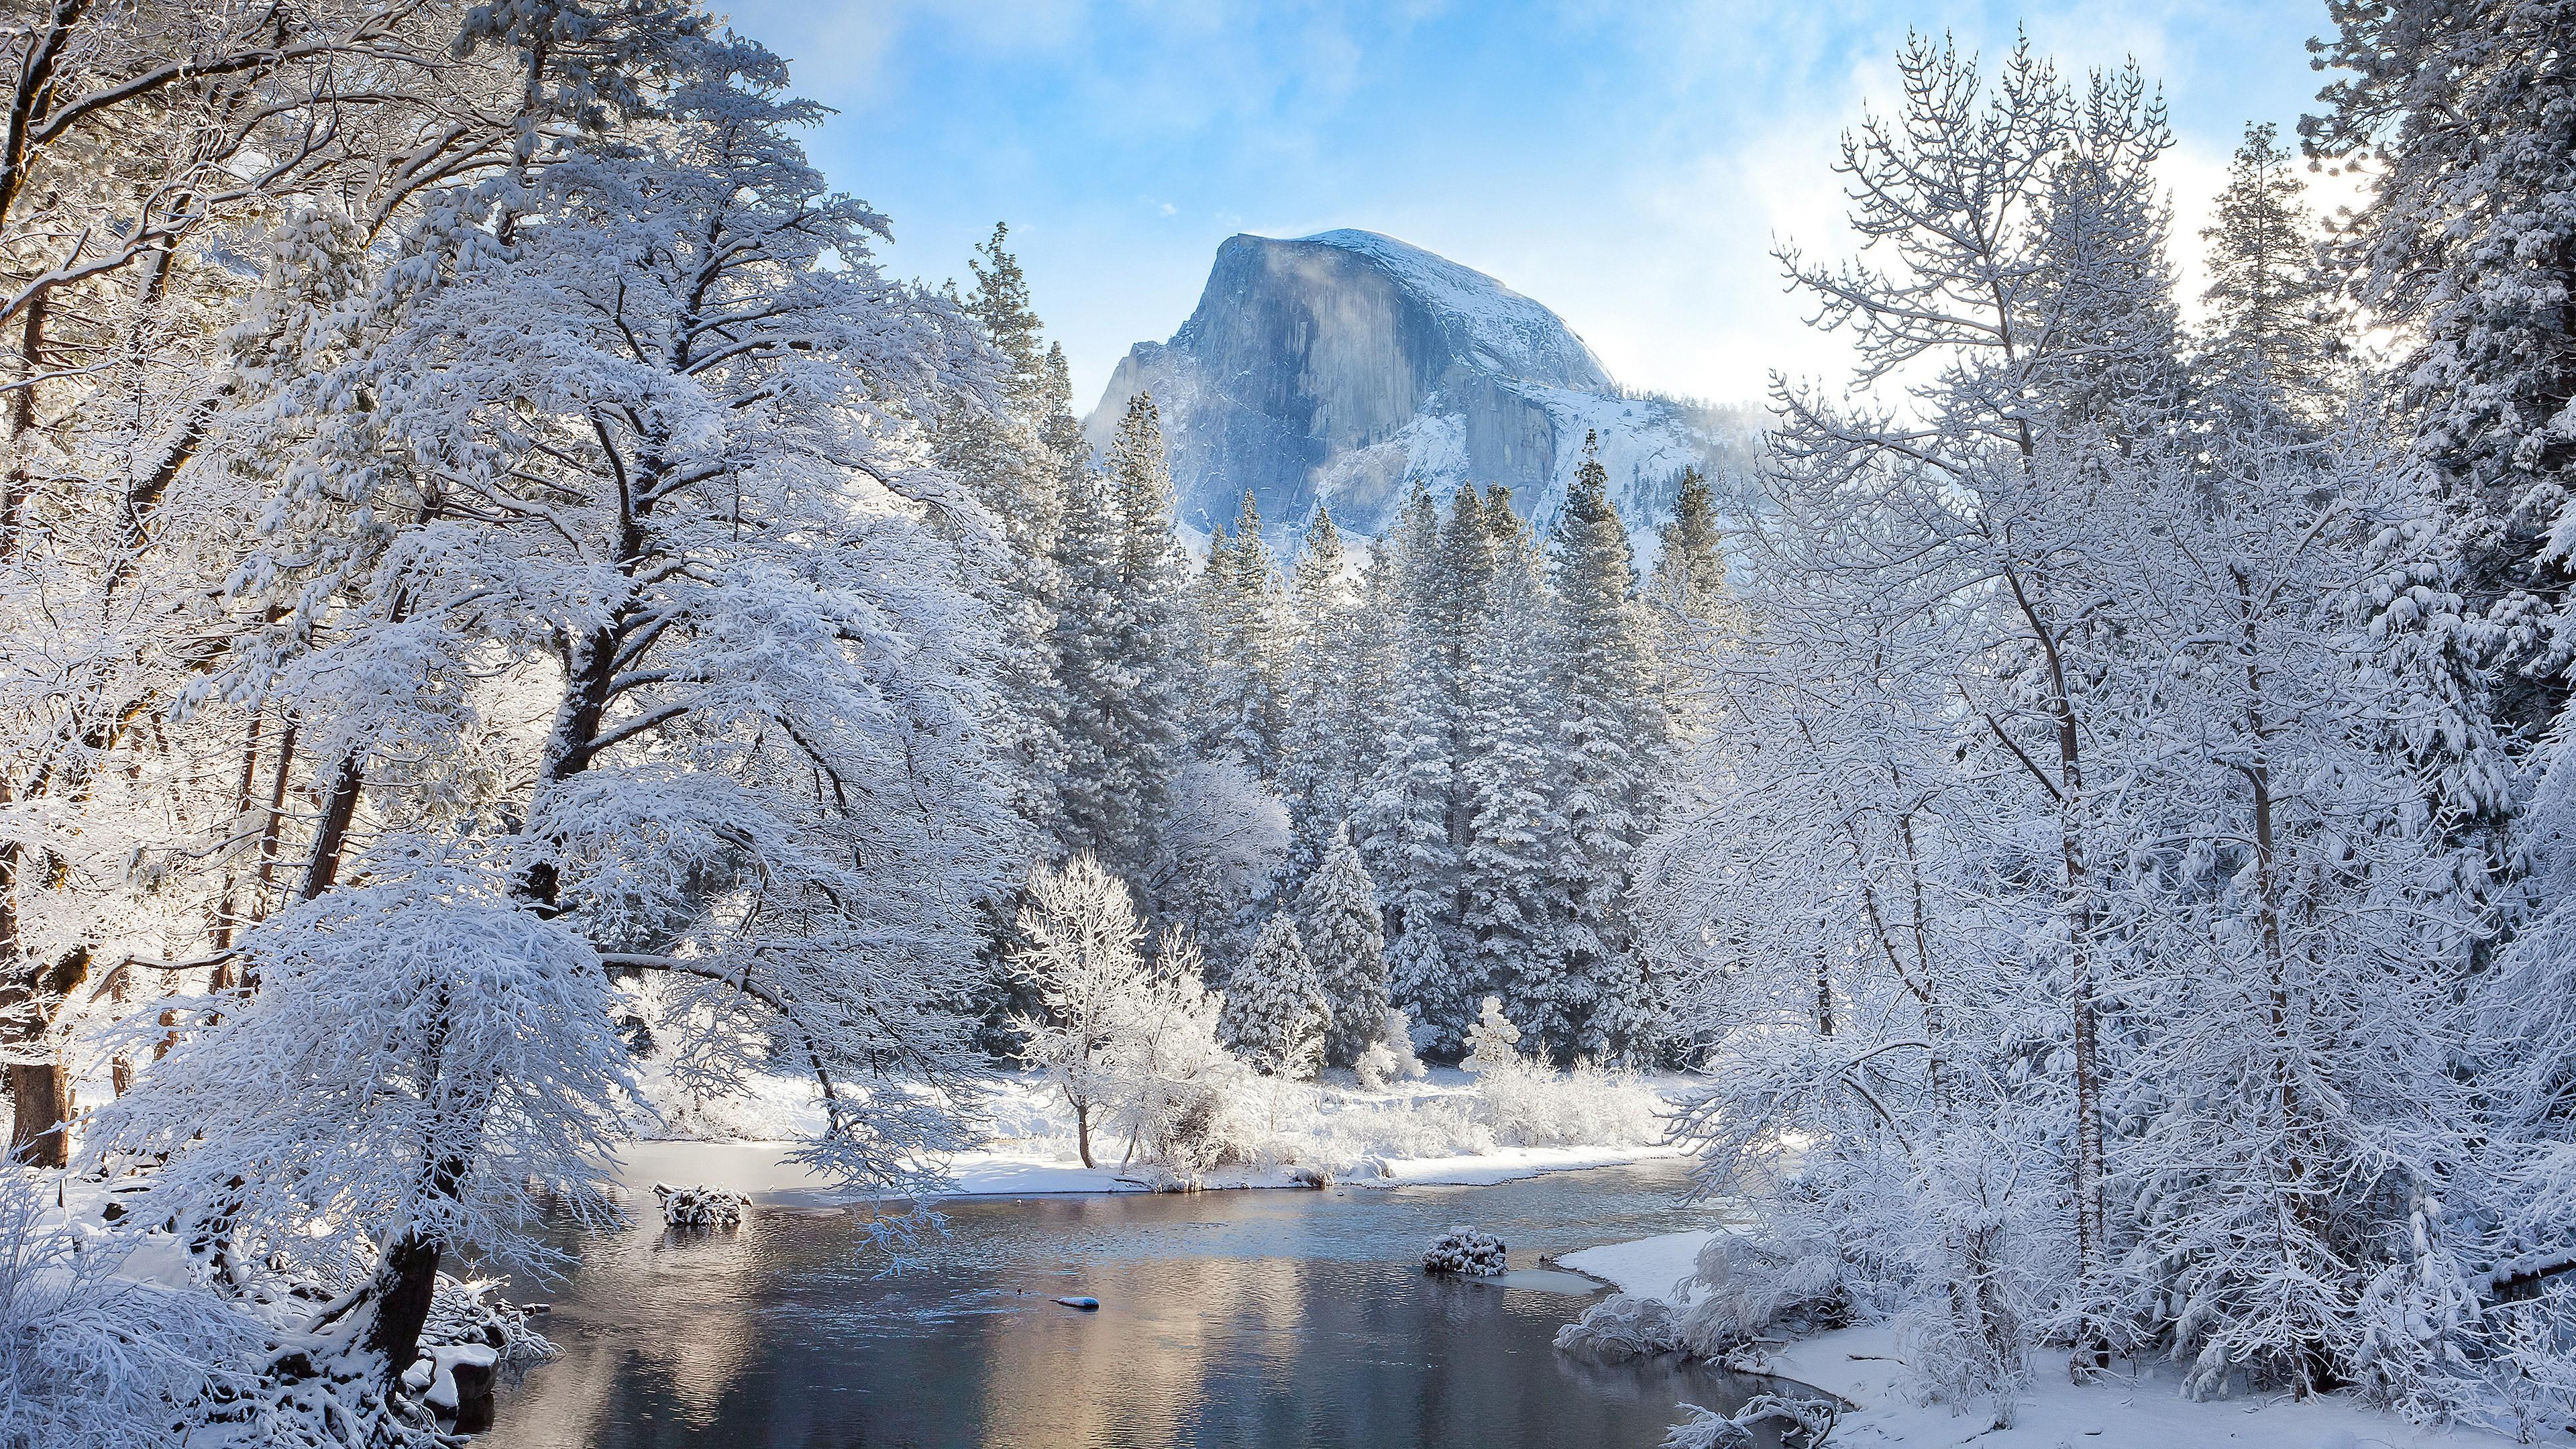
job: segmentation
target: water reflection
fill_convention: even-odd
[[[1417,1266],[1421,1247],[1453,1222],[1473,1221],[1511,1242],[1515,1266],[1535,1266],[1538,1253],[1706,1222],[1674,1202],[1678,1173],[1662,1167],[1552,1177],[1484,1189],[972,1201],[951,1210],[952,1237],[926,1269],[879,1279],[849,1216],[760,1210],[734,1235],[684,1240],[647,1228],[586,1243],[584,1268],[560,1293],[544,1329],[566,1352],[503,1401],[493,1446],[1030,1446],[1652,1446],[1676,1417],[1675,1400],[1732,1405],[1752,1386],[1715,1371],[1668,1362],[1597,1367],[1555,1352],[1551,1336],[1584,1302],[1554,1291],[1425,1278]],[[1051,1301],[1075,1292],[1100,1298],[1090,1314]]]

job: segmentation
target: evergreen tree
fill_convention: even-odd
[[[1325,1041],[1325,1059],[1330,1065],[1349,1066],[1381,1035],[1389,1006],[1389,984],[1376,891],[1357,852],[1345,835],[1337,835],[1323,862],[1298,895],[1297,909],[1308,954],[1330,1006],[1330,1022]]]
[[[1327,1029],[1333,1019],[1332,1006],[1286,912],[1274,912],[1264,924],[1249,953],[1227,978],[1219,1029],[1227,1043],[1265,1075],[1311,1080],[1322,1062]]]
[[[1171,524],[1172,491],[1151,398],[1133,398],[1108,450],[1105,471],[1077,478],[1069,491],[1057,552],[1060,596],[1052,633],[1061,712],[1060,841],[1068,850],[1092,850],[1111,870],[1134,882],[1154,878],[1170,803],[1170,785],[1183,765],[1187,643],[1183,561]]]
[[[1427,490],[1417,487],[1394,531],[1392,702],[1384,718],[1385,750],[1360,817],[1359,847],[1381,889],[1392,927],[1391,970],[1395,1000],[1431,1034],[1434,1050],[1457,1051],[1473,996],[1458,970],[1456,865],[1449,820],[1454,782],[1449,679],[1439,509]]]
[[[2277,127],[2268,123],[2250,126],[2230,165],[2228,186],[2218,199],[2215,224],[2203,231],[2211,280],[2205,292],[2207,348],[2204,362],[2218,386],[2240,399],[2320,417],[2326,402],[2330,364],[2340,351],[2338,320],[2328,307],[2335,285],[2320,263],[2314,225],[2288,152],[2277,145]]]
[[[1041,322],[1033,311],[1024,273],[1005,245],[1008,229],[999,223],[968,263],[975,281],[961,305],[1000,356],[998,399],[954,402],[943,411],[936,434],[936,457],[975,495],[1005,546],[999,557],[969,570],[969,580],[993,603],[1005,629],[996,729],[1012,760],[1013,803],[1043,839],[1056,828],[1056,783],[1063,769],[1059,698],[1048,639],[1056,584],[1054,556],[1069,484],[1089,452],[1071,415],[1060,349],[1042,350]],[[1007,924],[1008,906],[994,902],[997,928]],[[1008,986],[1008,974],[997,959],[994,986]]]
[[[1288,643],[1285,651],[1280,783],[1290,811],[1292,838],[1287,870],[1289,880],[1303,880],[1318,866],[1330,841],[1345,829],[1359,777],[1353,754],[1351,703],[1358,645],[1355,593],[1345,574],[1345,552],[1328,509],[1320,503],[1293,565],[1288,602]]]
[[[1035,314],[1024,274],[1015,256],[1006,249],[1007,227],[998,223],[968,262],[974,282],[961,303],[1000,355],[1000,407],[972,410],[943,419],[940,459],[971,487],[1024,558],[1047,559],[1059,521],[1068,457],[1061,421],[1070,422],[1069,390],[1059,391],[1058,355],[1044,350],[1040,319]],[[1087,448],[1069,455],[1076,461]]]
[[[2335,249],[2353,299],[2412,343],[2394,373],[2414,425],[2415,451],[2445,493],[2447,530],[2469,605],[2464,642],[2500,652],[2496,700],[2505,725],[2532,739],[2548,733],[2566,705],[2568,575],[2576,523],[2576,343],[2569,302],[2576,293],[2576,73],[2567,64],[2570,27],[2563,5],[2526,0],[2330,0],[2338,32],[2322,50],[2323,62],[2348,73],[2320,93],[2330,110],[2300,123],[2309,154],[2366,168],[2372,194]]]
[[[1400,679],[1401,631],[1397,550],[1393,537],[1373,541],[1358,580],[1356,596],[1349,615],[1344,663],[1344,693],[1328,727],[1338,743],[1354,786],[1349,812],[1356,818],[1385,763],[1391,742],[1387,724],[1397,706]]]
[[[1672,514],[1659,530],[1656,566],[1643,591],[1654,649],[1659,697],[1675,741],[1699,739],[1710,727],[1707,706],[1692,697],[1692,682],[1712,650],[1743,631],[1729,587],[1714,492],[1705,473],[1690,467],[1680,479]]]
[[[1714,490],[1702,469],[1686,468],[1677,487],[1672,514],[1658,530],[1656,566],[1647,588],[1647,597],[1658,611],[1701,622],[1716,619],[1727,607],[1730,597]]]
[[[1542,554],[1528,528],[1509,507],[1508,494],[1498,487],[1490,492],[1484,518],[1493,539],[1494,564],[1485,613],[1474,628],[1465,684],[1467,729],[1460,769],[1469,810],[1468,838],[1460,854],[1461,917],[1470,981],[1503,990],[1518,1015],[1552,996],[1561,965],[1549,910],[1547,848],[1563,833],[1547,798],[1555,743],[1555,685],[1550,673],[1552,636]]]
[[[1199,752],[1206,757],[1232,756],[1268,782],[1279,775],[1281,742],[1281,602],[1277,560],[1264,540],[1256,500],[1248,490],[1231,533],[1221,524],[1212,532],[1209,558],[1195,585],[1202,652],[1195,733]]]
[[[1661,734],[1644,634],[1634,599],[1635,578],[1628,536],[1608,493],[1595,439],[1587,437],[1585,456],[1556,527],[1553,548],[1557,693],[1553,812],[1562,833],[1547,849],[1553,891],[1558,969],[1546,982],[1530,982],[1523,1024],[1558,1058],[1633,1059],[1653,1048],[1651,1004],[1641,963],[1633,951],[1626,906],[1632,857],[1649,824],[1647,809]]]

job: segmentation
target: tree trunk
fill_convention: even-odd
[[[1078,1147],[1080,1159],[1086,1169],[1097,1167],[1092,1156],[1088,1103],[1076,1103],[1075,1108]]]
[[[15,1107],[10,1157],[11,1161],[41,1168],[67,1168],[70,1158],[68,1124],[74,1107],[74,1093],[68,1066],[59,1056],[49,1063],[8,1065],[8,1080]]]

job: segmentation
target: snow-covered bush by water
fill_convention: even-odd
[[[136,1240],[76,1236],[52,1209],[52,1196],[28,1171],[0,1166],[0,1445],[71,1449],[147,1449],[169,1443],[188,1406],[212,1391],[246,1389],[250,1376],[236,1367],[256,1345],[257,1324],[219,1300],[188,1287],[140,1283],[115,1275]]]
[[[1795,1442],[1809,1449],[1825,1444],[1838,1416],[1833,1402],[1822,1399],[1793,1399],[1769,1393],[1756,1395],[1732,1415],[1721,1415],[1697,1405],[1685,1403],[1681,1407],[1692,1417],[1669,1432],[1662,1449],[1752,1449],[1761,1442],[1753,1431],[1768,1424],[1777,1430],[1794,1430],[1798,1436]]]
[[[667,1226],[688,1229],[729,1229],[738,1226],[747,1200],[739,1194],[709,1185],[676,1186],[668,1183],[655,1183],[652,1189],[659,1200],[662,1218]]]
[[[1584,1352],[1601,1359],[1615,1361],[1677,1351],[1684,1347],[1669,1307],[1661,1298],[1616,1293],[1588,1307],[1578,1321],[1561,1326],[1553,1342],[1559,1350]]]
[[[1507,1270],[1507,1247],[1499,1238],[1464,1225],[1457,1225],[1439,1239],[1424,1254],[1424,1268],[1429,1272],[1473,1276],[1500,1276]]]

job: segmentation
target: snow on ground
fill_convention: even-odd
[[[1262,1122],[1260,1147],[1250,1159],[1206,1175],[1209,1189],[1302,1186],[1297,1174],[1321,1171],[1352,1186],[1484,1185],[1550,1172],[1600,1167],[1674,1155],[1663,1142],[1661,1112],[1685,1085],[1685,1078],[1527,1076],[1506,1093],[1489,1093],[1462,1070],[1434,1069],[1431,1078],[1371,1093],[1343,1083],[1273,1086],[1279,1100],[1251,1104]],[[661,1089],[652,1092],[664,1117],[663,1136],[625,1144],[619,1180],[632,1192],[647,1195],[654,1182],[705,1184],[740,1192],[762,1206],[809,1206],[842,1200],[824,1180],[785,1160],[797,1136],[817,1126],[810,1088],[792,1077],[756,1080],[745,1093],[699,1103]],[[946,1163],[955,1194],[1016,1196],[1136,1191],[1142,1189],[1142,1168],[1119,1169],[1124,1141],[1095,1135],[1095,1169],[1081,1166],[1068,1111],[1035,1075],[1003,1074],[988,1080],[980,1115],[988,1141]]]
[[[1880,1445],[1949,1446],[1974,1442],[1978,1449],[2067,1449],[2096,1443],[2108,1449],[2202,1449],[2230,1445],[2259,1449],[2492,1449],[2507,1440],[2475,1430],[2419,1428],[2338,1395],[2294,1402],[2287,1395],[2195,1402],[2180,1398],[2175,1377],[2126,1362],[2102,1379],[2079,1387],[2043,1358],[2009,1429],[1987,1431],[1985,1414],[1955,1415],[1947,1406],[1913,1404],[1902,1386],[1903,1367],[1893,1332],[1880,1328],[1853,1328],[1798,1341],[1771,1356],[1779,1374],[1832,1392],[1861,1408],[1840,1420],[1831,1442],[1836,1446]]]
[[[1558,1256],[1557,1264],[1612,1283],[1622,1292],[1639,1297],[1670,1299],[1677,1283],[1693,1273],[1697,1251],[1714,1235],[1715,1228],[1670,1233],[1628,1242],[1610,1244]]]
[[[2476,1430],[2419,1428],[2337,1395],[2297,1403],[2285,1395],[2194,1403],[2180,1398],[2176,1379],[2153,1366],[2127,1363],[2090,1384],[2075,1386],[2059,1368],[2064,1354],[2041,1357],[2010,1429],[1990,1429],[1987,1413],[1956,1414],[1946,1405],[1917,1403],[1908,1390],[1902,1352],[1891,1329],[1862,1327],[1821,1334],[1770,1352],[1776,1374],[1835,1394],[1857,1407],[1838,1422],[1830,1441],[1832,1447],[1902,1445],[1931,1449],[1973,1444],[1976,1449],[2196,1449],[2492,1449],[2509,1441]],[[1558,1264],[1609,1281],[1630,1295],[1668,1299],[1712,1233],[1704,1230],[1670,1233],[1561,1255]]]

